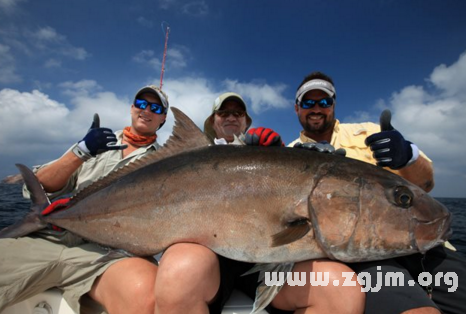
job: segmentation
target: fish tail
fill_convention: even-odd
[[[31,210],[23,219],[1,230],[0,231],[0,238],[15,238],[27,235],[32,232],[40,230],[46,227],[48,224],[41,219],[41,211],[50,204],[50,202],[46,194],[34,173],[27,167],[21,164],[16,164],[21,174],[28,189],[31,193],[31,199],[32,203]]]

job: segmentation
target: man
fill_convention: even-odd
[[[38,232],[26,237],[15,239],[0,239],[2,258],[0,265],[0,311],[7,306],[18,302],[53,287],[57,287],[63,291],[63,296],[74,311],[80,313],[80,301],[89,300],[88,296],[102,305],[109,314],[122,313],[154,313],[155,302],[154,289],[157,266],[143,258],[122,258],[108,262],[93,263],[108,252],[95,244],[88,243],[66,231],[58,231],[51,229]],[[114,170],[155,151],[159,146],[156,141],[156,132],[165,122],[169,106],[168,97],[158,88],[152,85],[141,88],[136,94],[130,109],[131,125],[120,131],[113,133],[109,128],[100,128],[98,116],[94,116],[94,121],[90,129],[83,139],[74,145],[60,158],[34,170],[39,180],[51,199],[74,193]],[[99,313],[103,311],[92,302],[82,302],[91,305],[85,313]],[[53,211],[57,201],[47,208],[46,212]],[[30,193],[24,188],[24,193],[27,197]]]
[[[223,306],[230,296],[234,288],[241,290],[253,299],[255,298],[258,277],[257,273],[246,276],[240,276],[253,267],[253,264],[235,261],[217,255],[205,247],[199,245],[187,244],[176,244],[167,249],[162,258],[157,276],[156,289],[157,310],[161,313],[214,313],[220,313]],[[358,283],[352,287],[319,286],[311,287],[308,282],[305,286],[284,286],[267,309],[273,313],[282,313],[288,311],[296,311],[300,313],[363,313],[364,296]],[[242,136],[251,125],[252,120],[247,111],[246,104],[240,95],[233,93],[224,93],[215,100],[211,114],[205,121],[204,128],[205,133],[216,145],[229,144],[242,144],[237,138]],[[297,263],[292,270],[298,272],[329,272],[331,282],[336,279],[343,281],[342,272],[353,271],[341,263],[323,260],[316,260]],[[270,145],[282,145],[281,136],[269,129],[259,128],[250,130],[246,136],[247,143],[265,146]]]
[[[342,124],[335,118],[336,92],[332,79],[328,76],[320,72],[314,72],[305,77],[297,90],[294,109],[303,128],[299,138],[287,146],[311,145],[318,142],[326,141],[336,148],[345,148],[346,156],[383,167],[401,176],[419,186],[427,192],[433,189],[434,183],[432,161],[418,149],[416,145],[405,140],[401,133],[393,128],[390,123],[390,116],[381,117],[382,126],[371,123],[349,124]],[[383,286],[379,292],[366,292],[366,313],[439,313],[438,308],[445,313],[466,313],[466,304],[463,300],[466,296],[466,272],[465,261],[453,252],[443,247],[437,247],[427,252],[425,256],[418,254],[385,261],[349,264],[349,266],[359,272],[365,271],[371,273],[372,287],[375,287],[376,275],[383,273],[384,278],[387,271],[404,272],[404,287],[395,287]],[[435,286],[430,294],[432,301],[428,297],[426,292],[418,285],[411,287],[406,284],[411,278],[417,281],[419,273],[427,271],[433,274],[443,272],[456,272],[460,280],[457,291],[450,294],[444,282],[439,286]]]

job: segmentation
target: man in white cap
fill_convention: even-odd
[[[157,266],[144,258],[126,257],[106,262],[94,262],[108,252],[94,243],[89,243],[65,230],[46,229],[18,239],[0,239],[0,250],[2,254],[2,261],[0,265],[0,311],[7,306],[18,302],[53,287],[57,287],[63,291],[64,298],[76,313],[80,313],[80,306],[86,307],[85,313],[102,313],[102,308],[93,302],[88,296],[102,305],[109,314],[118,313],[153,314],[155,305],[154,288]],[[101,128],[98,116],[96,115],[90,129],[81,141],[75,144],[61,158],[34,169],[38,178],[51,200],[74,193],[114,170],[155,151],[159,146],[156,141],[156,132],[165,122],[169,106],[168,97],[157,87],[152,85],[141,88],[136,94],[130,109],[131,125],[114,133],[109,128]],[[47,210],[48,214],[65,202],[54,202]],[[27,197],[30,193],[24,188],[24,193]]]
[[[313,72],[304,78],[297,90],[294,109],[303,128],[298,138],[287,146],[293,147],[318,145],[319,141],[329,143],[336,149],[344,148],[347,157],[382,167],[401,176],[422,188],[427,192],[431,191],[434,185],[432,161],[418,149],[416,145],[404,139],[400,132],[393,128],[390,121],[391,115],[381,114],[381,125],[368,122],[364,123],[341,123],[335,118],[336,92],[332,78],[321,72]],[[429,250],[425,255],[418,254],[381,261],[373,262],[347,264],[359,273],[366,272],[370,274],[372,288],[383,284],[377,282],[380,275],[383,279],[387,275],[396,273],[404,276],[405,285],[385,285],[376,293],[366,293],[366,313],[402,313],[406,314],[423,313],[440,313],[438,308],[445,313],[466,313],[466,304],[463,300],[466,296],[466,261],[459,255],[443,246]],[[419,274],[426,271],[440,273],[455,272],[458,276],[460,283],[454,293],[444,282],[434,287],[431,285],[424,290],[419,284],[408,285],[409,280],[416,282]]]
[[[221,313],[223,306],[231,295],[234,289],[238,289],[254,300],[258,283],[258,273],[242,276],[247,271],[255,264],[236,261],[217,255],[209,249],[200,245],[189,243],[181,243],[173,245],[165,251],[161,261],[156,283],[156,308],[161,313],[183,313],[210,314]],[[270,313],[291,313],[296,310],[305,311],[314,311],[318,313],[362,313],[364,309],[364,295],[361,291],[361,287],[353,278],[354,286],[343,286],[337,287],[332,285],[311,287],[310,282],[303,286],[290,286],[286,283],[267,308]],[[236,138],[243,137],[253,120],[248,116],[246,103],[240,95],[233,93],[224,93],[215,100],[211,113],[205,121],[204,132],[218,145],[224,144],[245,145]],[[351,269],[342,263],[324,260],[300,262],[294,265],[293,272],[327,272],[332,282],[336,280],[344,281],[343,272],[351,272]],[[271,129],[261,128],[248,130],[244,139],[247,144],[259,146],[283,146],[280,136]]]
[[[380,126],[373,123],[347,124],[342,124],[335,118],[336,92],[331,78],[320,72],[314,72],[307,76],[299,86],[296,95],[295,111],[303,128],[299,138],[287,146],[293,146],[297,143],[307,143],[328,142],[337,149],[342,148],[346,150],[346,156],[370,163],[389,168],[427,191],[432,190],[434,183],[432,161],[420,152],[416,145],[405,140],[397,130],[388,130],[381,132]]]

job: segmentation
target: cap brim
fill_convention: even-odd
[[[163,106],[168,110],[169,105],[168,101],[163,94],[156,89],[153,88],[149,86],[146,86],[141,89],[136,93],[135,98],[136,98],[142,94],[147,93],[154,94],[158,96],[161,101]]]

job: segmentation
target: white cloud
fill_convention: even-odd
[[[0,83],[13,83],[21,81],[21,77],[16,73],[15,60],[13,56],[10,51],[10,47],[0,43]]]
[[[69,81],[59,84],[59,86],[62,90],[62,93],[68,96],[72,99],[80,97],[89,97],[90,94],[93,94],[103,89],[101,86],[97,84],[97,82],[93,80],[80,80],[82,81],[75,82]]]
[[[464,137],[466,130],[466,91],[464,87],[466,80],[466,53],[463,53],[455,63],[449,66],[443,64],[435,68],[427,81],[432,84],[432,88],[427,89],[422,86],[408,86],[397,92],[394,92],[389,101],[379,101],[371,112],[361,112],[351,117],[350,121],[367,121],[370,116],[372,121],[377,121],[382,107],[388,107],[392,112],[392,125],[403,134],[406,139],[414,143],[434,161],[436,180],[442,183],[435,185],[441,189],[438,193],[441,197],[450,195],[453,189],[453,194],[462,194],[458,191],[466,186],[466,149]]]
[[[182,8],[182,12],[189,15],[198,17],[207,15],[209,12],[209,8],[205,1],[195,1],[185,4]]]
[[[22,2],[24,2],[27,0],[0,0],[0,12],[10,13],[16,10],[18,5]]]
[[[174,8],[178,10],[183,14],[184,14],[196,17],[200,17],[208,15],[209,11],[209,7],[206,2],[207,1],[202,0],[198,1],[192,1],[187,3],[183,3],[183,1],[175,0],[159,0],[159,4],[160,8],[165,10],[174,9]]]
[[[30,153],[37,148],[44,150],[48,142],[58,141],[62,142],[64,132],[62,131],[67,129],[63,120],[70,111],[64,105],[52,100],[46,95],[36,90],[29,93],[26,92],[22,93],[18,91],[10,89],[4,89],[0,91],[0,147],[8,147],[8,150],[2,150],[7,155],[12,155],[24,153]]]
[[[137,22],[141,25],[148,28],[152,28],[154,25],[154,23],[152,21],[145,18],[141,16],[137,18]]]
[[[35,32],[34,36],[40,41],[47,42],[57,42],[66,40],[66,37],[57,33],[56,30],[51,27],[43,27],[45,28],[41,28]]]
[[[433,72],[430,77],[430,81],[437,87],[443,91],[446,96],[454,96],[461,97],[464,101],[466,98],[466,90],[465,86],[466,78],[466,52],[464,52],[456,63],[449,67],[443,64],[435,68]]]
[[[160,8],[167,10],[171,8],[173,6],[177,4],[179,2],[176,0],[159,0],[159,4]]]
[[[167,54],[166,59],[165,70],[172,70],[185,68],[187,65],[187,55],[189,55],[189,52],[187,48],[182,46],[167,49]],[[161,71],[162,64],[163,52],[160,53],[160,58],[158,58],[153,50],[143,50],[133,56],[132,60],[138,63],[151,66],[154,70]]]
[[[73,143],[79,140],[84,136],[92,121],[93,113],[99,113],[101,120],[101,125],[116,130],[130,124],[130,102],[126,99],[119,99],[113,92],[102,92],[100,87],[93,81],[83,81],[74,83],[70,82],[62,84],[61,88],[66,88],[65,94],[69,95],[72,106],[63,104],[49,98],[49,96],[37,90],[30,92],[21,92],[10,89],[4,89],[0,91],[0,146],[10,148],[3,153],[7,155],[37,154],[37,158],[52,153],[56,157],[62,153]],[[59,148],[51,152],[50,145]]]
[[[56,54],[78,60],[84,60],[91,56],[84,48],[80,47],[76,47],[72,45],[64,35],[60,34],[53,28],[49,26],[46,26],[32,32],[28,30],[25,31],[25,38],[29,41],[38,49],[49,54]]]
[[[286,85],[282,84],[271,85],[264,83],[253,82],[249,83],[241,83],[235,80],[226,79],[224,83],[229,91],[232,91],[250,99],[250,105],[253,112],[260,113],[273,108],[284,108],[289,107],[289,100],[282,96],[282,95],[286,88]]]
[[[161,60],[154,56],[154,51],[150,50],[142,50],[134,56],[133,56],[132,60],[135,62],[145,65],[149,65],[151,67],[160,71],[162,62],[161,61]]]
[[[172,68],[173,69],[178,69],[185,68],[187,65],[186,57],[189,53],[189,51],[186,47],[180,46],[178,46],[178,47],[167,49],[167,55],[166,60],[168,69]]]
[[[53,58],[49,59],[45,62],[44,67],[49,68],[57,68],[61,67],[62,63],[61,61]]]

